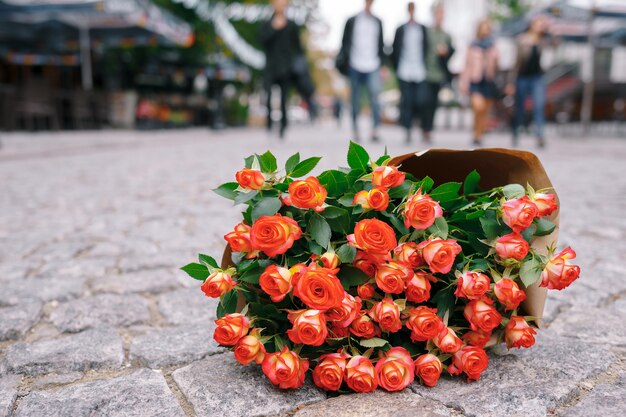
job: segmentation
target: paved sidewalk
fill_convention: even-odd
[[[229,202],[209,191],[222,182],[231,181],[244,156],[270,148],[283,159],[298,150],[303,156],[324,155],[318,171],[344,163],[348,135],[333,125],[293,128],[283,143],[259,130],[130,132],[120,131],[1,135],[0,168],[0,417],[83,416],[379,416],[626,416],[626,282],[623,264],[626,254],[626,139],[552,139],[548,148],[537,152],[559,193],[562,205],[560,246],[573,245],[582,269],[581,279],[565,291],[551,293],[545,314],[549,327],[540,333],[536,346],[528,350],[492,353],[490,367],[478,383],[444,377],[436,388],[426,389],[416,384],[401,394],[380,393],[329,398],[309,383],[303,390],[283,393],[269,385],[257,367],[241,367],[211,339],[215,303],[200,292],[198,284],[176,269],[202,252],[219,256],[224,246],[222,237],[239,219]],[[390,127],[382,130],[390,155],[423,149],[422,144],[404,145],[402,132]],[[469,144],[469,134],[440,132],[432,147],[462,148]],[[486,146],[509,146],[508,136],[488,136]],[[367,145],[372,154],[383,153],[384,144]],[[535,151],[531,138],[521,144]]]

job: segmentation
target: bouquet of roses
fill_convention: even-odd
[[[199,261],[181,268],[194,278],[203,281],[201,289],[207,296],[219,298],[214,339],[221,345],[233,348],[235,359],[245,365],[256,362],[271,382],[283,389],[300,387],[309,368],[316,386],[329,391],[347,390],[369,393],[379,386],[388,391],[402,390],[417,377],[425,385],[434,387],[443,371],[477,381],[489,363],[484,348],[503,342],[510,348],[532,347],[536,330],[528,324],[538,318],[526,316],[520,304],[526,299],[526,289],[537,283],[544,288],[562,290],[579,277],[579,267],[569,262],[577,255],[570,247],[555,255],[555,248],[534,248],[535,238],[551,234],[557,226],[548,218],[558,209],[554,193],[513,184],[488,190],[479,189],[480,174],[473,170],[462,183],[435,184],[430,177],[416,178],[393,165],[388,154],[372,161],[363,147],[351,142],[347,160],[349,167],[326,171],[317,176],[307,176],[321,158],[300,159],[299,153],[290,157],[280,171],[272,153],[247,157],[244,168],[236,173],[236,182],[227,183],[214,190],[220,195],[245,206],[243,221],[224,237],[230,248],[221,267],[209,256],[200,254]]]

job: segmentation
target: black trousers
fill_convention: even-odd
[[[433,131],[435,114],[439,104],[439,92],[441,87],[441,83],[427,82],[427,88],[428,92],[427,97],[427,101],[425,107],[423,111],[422,127],[423,131],[428,132]]]
[[[270,130],[273,124],[272,117],[272,88],[274,85],[278,85],[280,89],[280,99],[281,119],[280,124],[283,131],[287,126],[288,122],[287,111],[287,104],[288,94],[291,83],[290,78],[279,78],[266,81],[266,97],[267,119],[267,129]]]
[[[401,93],[400,114],[400,124],[408,130],[410,130],[414,119],[418,117],[422,131],[429,132],[433,130],[435,112],[438,105],[438,96],[440,88],[440,83],[422,82],[410,82],[399,80]]]

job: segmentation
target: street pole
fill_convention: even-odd
[[[589,59],[590,71],[588,75],[588,79],[584,83],[580,117],[584,135],[588,135],[590,131],[592,119],[595,83],[595,67],[596,45],[596,35],[593,26],[596,10],[596,3],[594,0],[590,9],[588,21],[588,33]]]

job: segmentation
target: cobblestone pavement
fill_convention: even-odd
[[[211,338],[215,304],[198,290],[198,284],[176,269],[202,252],[219,255],[224,247],[222,237],[239,218],[228,202],[209,191],[220,183],[230,179],[246,155],[270,148],[283,158],[298,150],[308,156],[323,154],[322,169],[342,164],[347,147],[347,134],[331,125],[295,128],[284,143],[257,130],[235,130],[219,133],[197,130],[149,132],[108,132],[37,134],[4,134],[0,159],[0,417],[83,416],[434,416],[626,416],[626,280],[622,271],[626,253],[626,144],[625,140],[558,138],[538,153],[562,198],[560,246],[574,245],[583,271],[581,279],[564,292],[553,292],[548,301],[545,328],[532,350],[491,353],[491,366],[478,383],[470,383],[444,377],[436,388],[427,389],[415,384],[401,394],[378,393],[329,398],[310,383],[302,390],[284,393],[268,385],[257,367],[240,367]],[[422,144],[404,145],[401,132],[391,127],[383,131],[391,155],[422,149]],[[469,143],[467,134],[441,132],[434,146],[460,148]],[[488,138],[486,146],[508,146],[508,137],[495,135]],[[383,152],[383,145],[368,146],[373,153]],[[521,143],[534,150],[531,139]]]

